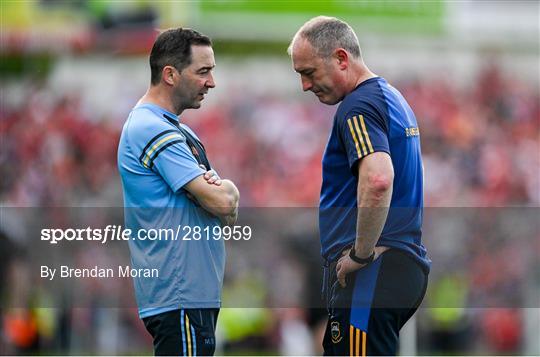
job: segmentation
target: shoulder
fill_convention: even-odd
[[[154,141],[159,138],[173,136],[178,139],[185,139],[181,132],[172,124],[168,122],[165,118],[161,117],[150,109],[143,107],[135,107],[130,114],[128,126],[126,126],[127,134],[132,142],[143,146]]]
[[[356,126],[355,122],[359,123],[358,125],[371,127],[376,127],[387,132],[389,127],[388,108],[385,98],[385,95],[382,88],[385,86],[386,82],[382,77],[376,77],[367,80],[361,84],[352,92],[347,95],[339,106],[336,115],[336,123],[341,130],[350,130],[352,126]]]
[[[192,136],[198,140],[200,141],[200,140],[196,133],[187,125],[183,123],[180,123],[180,126]]]
[[[338,121],[344,121],[356,115],[360,115],[383,118],[386,111],[386,105],[383,91],[380,86],[387,82],[378,76],[367,80],[361,84],[345,97],[338,107],[337,112],[337,117]]]

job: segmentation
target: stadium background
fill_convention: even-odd
[[[535,1],[444,1],[272,2],[224,1],[176,2],[79,0],[1,1],[1,165],[0,198],[2,206],[0,246],[0,354],[149,354],[151,342],[133,307],[107,307],[104,296],[132,294],[130,280],[109,286],[93,281],[84,282],[90,306],[72,307],[43,303],[44,296],[34,286],[28,260],[35,237],[29,235],[10,207],[121,207],[122,197],[116,166],[116,148],[121,127],[130,109],[147,88],[149,77],[147,54],[159,27],[190,26],[210,36],[215,42],[217,85],[198,111],[187,111],[183,117],[203,140],[215,167],[239,186],[243,211],[316,207],[320,185],[320,161],[334,109],[320,104],[312,95],[303,93],[285,51],[290,38],[305,20],[319,14],[341,16],[356,29],[367,65],[401,90],[416,112],[421,130],[425,170],[426,244],[436,264],[430,278],[430,286],[424,306],[402,334],[402,354],[540,354],[540,232],[537,219],[525,219],[519,228],[517,217],[534,217],[540,202],[539,155],[539,4]],[[259,254],[255,265],[244,257],[242,245],[230,245],[224,299],[233,300],[244,293],[257,301],[245,308],[224,308],[220,317],[219,354],[317,354],[321,331],[321,311],[299,302],[318,288],[317,232],[311,223],[297,222],[299,229],[286,236],[269,236],[264,256]],[[84,250],[79,257],[82,262],[112,262],[115,258],[102,251]],[[271,294],[279,296],[278,302],[268,303]],[[503,302],[483,303],[499,296]]]

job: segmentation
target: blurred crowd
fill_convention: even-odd
[[[425,206],[430,207],[465,207],[538,206],[540,202],[540,157],[539,153],[540,95],[537,88],[509,77],[495,66],[487,66],[466,86],[455,86],[451,80],[440,78],[402,80],[393,83],[409,101],[419,121],[425,170]],[[94,118],[77,93],[53,93],[44,82],[24,89],[19,102],[4,101],[1,107],[0,200],[3,206],[28,207],[118,207],[123,205],[116,166],[116,152],[119,136],[125,117]],[[211,162],[222,177],[231,178],[240,189],[242,207],[317,207],[321,181],[321,159],[335,108],[273,94],[258,96],[244,92],[188,112],[181,118],[195,130],[205,145]],[[141,353],[151,344],[133,309],[102,310],[96,307],[88,310],[15,309],[3,313],[3,344],[7,353],[33,353],[37,351],[76,351],[80,353]],[[464,251],[462,274],[434,276],[432,299],[451,295],[452,303],[432,302],[432,306],[448,306],[473,299],[486,299],[485,292],[513,291],[508,281],[515,282],[527,274],[529,261],[521,258],[526,247],[516,247],[503,237],[493,245],[481,245],[484,232],[479,228],[472,239],[477,247],[473,254],[456,242],[447,244],[446,249]],[[233,310],[222,313],[226,345],[221,349],[246,347],[253,350],[262,345],[272,353],[315,354],[325,311],[294,309],[254,309],[236,316]],[[457,307],[421,314],[420,335],[432,343],[419,346],[428,352],[449,351],[465,353],[465,341],[473,335],[483,336],[483,342],[471,347],[494,353],[523,352],[522,316],[519,309],[482,310],[473,317]],[[319,269],[315,258],[282,274],[291,278],[310,280],[310,269]],[[6,235],[2,235],[0,252],[23,251],[29,247]],[[244,282],[252,291],[254,275],[227,280],[224,291],[237,289]],[[17,277],[7,276],[13,267],[0,269],[0,287],[7,278],[17,282]],[[517,263],[506,269],[492,264],[494,257],[500,257],[499,263],[511,260]],[[118,341],[134,341],[127,349],[118,347]],[[281,284],[289,279],[280,279],[273,288],[287,292]],[[241,319],[250,327],[238,332]],[[537,248],[540,237],[531,237]],[[92,259],[90,251],[85,251],[85,259]],[[298,339],[289,340],[294,332]],[[315,239],[316,231],[308,239]]]
[[[427,82],[406,83],[399,87],[414,109],[420,126],[426,178],[425,206],[484,207],[516,205],[538,206],[540,202],[540,179],[538,171],[540,164],[539,146],[540,124],[540,105],[538,87],[529,85],[504,74],[494,64],[479,73],[478,78],[472,78],[468,88],[460,89],[453,86],[450,81],[438,80]]]
[[[396,82],[395,86],[402,91],[415,111],[420,126],[425,169],[425,205],[438,207],[473,206],[540,205],[539,176],[540,159],[538,152],[540,106],[538,90],[505,75],[492,65],[472,79],[469,88],[457,88],[448,80],[436,79]],[[111,206],[121,205],[121,197],[103,193],[106,188],[119,185],[116,169],[116,148],[124,118],[93,118],[91,111],[83,109],[76,93],[53,93],[44,88],[30,88],[23,94],[25,99],[22,105],[2,104],[0,130],[2,138],[0,201],[9,206],[76,206],[80,205]],[[203,140],[213,164],[224,177],[230,177],[242,191],[242,205],[248,207],[311,207],[316,206],[321,182],[321,159],[333,114],[333,108],[311,102],[307,103],[272,95],[256,97],[244,93],[196,111],[188,111],[183,120],[193,128]]]

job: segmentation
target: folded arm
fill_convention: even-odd
[[[238,190],[232,181],[225,179],[220,179],[214,183],[207,175],[201,175],[189,182],[184,187],[191,195],[205,210],[219,218],[226,225],[235,224],[238,214],[239,194]]]

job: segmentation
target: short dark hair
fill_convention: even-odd
[[[186,28],[175,28],[169,29],[161,33],[157,38],[152,48],[149,59],[151,71],[151,84],[155,85],[159,83],[161,79],[161,74],[164,67],[168,65],[172,66],[180,71],[191,64],[191,45],[212,46],[210,38],[192,29]]]

